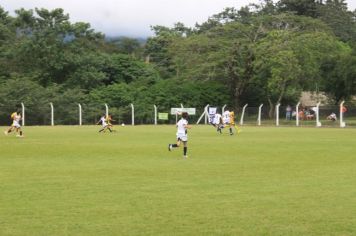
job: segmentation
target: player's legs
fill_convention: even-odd
[[[183,157],[185,158],[189,157],[187,155],[187,149],[188,149],[187,145],[187,141],[183,141],[183,146],[184,144],[183,151]]]
[[[105,124],[101,127],[103,128],[99,130],[99,134],[101,132],[105,132],[108,126],[109,125]]]
[[[9,134],[10,133],[14,130],[15,127],[14,126],[10,126],[5,132],[4,130],[5,135]]]
[[[222,133],[222,128],[224,128],[222,124],[220,123],[216,125],[217,127],[217,133],[218,131],[221,135]]]
[[[17,133],[19,133],[19,135],[17,136],[22,137],[23,137],[23,133],[21,127],[17,128]]]
[[[230,135],[233,135],[233,130],[234,124],[229,124],[229,131]]]
[[[107,128],[111,133],[113,130],[113,125],[109,124],[107,127]]]
[[[170,151],[174,148],[178,148],[179,147],[181,143],[181,139],[179,138],[177,138],[177,140],[176,144],[169,144],[168,147],[169,152]]]
[[[17,137],[23,137],[23,133],[20,125],[18,124],[17,124],[13,127],[15,127],[17,135]]]
[[[236,133],[238,134],[242,131],[241,130],[237,124],[233,123],[232,126],[233,127],[236,129]]]

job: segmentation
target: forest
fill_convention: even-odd
[[[93,123],[104,109],[103,104],[107,103],[116,118],[122,120],[128,119],[130,104],[135,104],[136,123],[146,123],[152,120],[153,104],[157,105],[160,111],[168,112],[171,107],[179,107],[182,102],[187,107],[203,108],[207,104],[225,104],[237,111],[246,103],[254,107],[263,102],[271,108],[278,104],[296,104],[299,100],[302,90],[326,94],[329,104],[339,104],[343,99],[351,104],[356,93],[356,11],[350,11],[345,0],[283,0],[277,1],[265,0],[258,4],[250,4],[239,9],[228,8],[208,18],[205,22],[188,27],[178,21],[173,27],[157,25],[151,26],[154,36],[150,37],[143,43],[138,39],[127,37],[109,38],[91,28],[90,23],[80,22],[71,22],[64,9],[18,9],[13,16],[0,5],[0,124],[7,124],[9,113],[21,107],[21,103],[27,104],[28,124],[45,124],[48,120],[49,102],[53,103],[56,108],[57,123],[62,124],[71,124],[77,115],[76,107],[78,103],[83,105],[87,123]]]

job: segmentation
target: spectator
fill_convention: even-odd
[[[317,110],[317,108],[315,107],[311,107],[313,108],[308,109],[306,116],[307,120],[311,120],[315,118],[315,114]]]
[[[328,120],[335,121],[337,120],[337,117],[335,113],[333,111],[327,118]]]
[[[292,114],[292,108],[289,104],[286,108],[286,120],[291,120]]]
[[[295,119],[296,117],[296,111],[292,111],[292,118]]]
[[[300,120],[304,120],[304,110],[305,109],[301,110],[298,112],[298,116]]]
[[[347,112],[347,108],[344,106],[342,106],[340,110],[341,110],[342,114],[343,113]]]

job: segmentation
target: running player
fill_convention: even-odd
[[[111,122],[116,120],[113,120],[111,115],[109,115],[106,117],[106,121],[108,125],[108,129],[109,128],[113,129],[111,130],[114,131],[113,128],[113,124]]]
[[[187,129],[192,127],[188,125],[187,117],[188,119],[188,114],[187,112],[183,112],[182,114],[182,118],[177,122],[177,134],[176,132],[177,138],[177,143],[175,144],[169,144],[168,146],[168,150],[170,151],[174,148],[180,147],[181,143],[182,141],[184,146],[183,151],[183,155],[184,159],[188,158],[187,153],[187,140],[188,142]]]
[[[24,137],[21,128],[20,122],[21,118],[21,114],[19,112],[15,112],[11,114],[11,117],[13,121],[11,126],[8,130],[4,132],[6,136],[9,132],[10,133],[15,130],[17,134],[16,136],[19,137]]]
[[[223,114],[223,123],[224,127],[229,126],[229,131],[230,135],[233,135],[232,127],[234,126],[234,112],[230,112],[229,110],[225,110]]]
[[[216,113],[214,119],[213,124],[217,130],[218,133],[219,131],[221,135],[222,132],[222,128],[224,128],[222,119],[222,115],[220,113]]]
[[[111,133],[113,131],[110,129],[110,125],[108,124],[108,120],[106,116],[104,114],[97,123],[98,124],[102,123],[100,124],[102,124],[102,128],[100,131],[99,129],[99,133],[104,131],[105,132],[107,128]]]
[[[241,130],[240,129],[238,126],[238,125],[235,124],[235,115],[234,111],[232,111],[230,112],[230,116],[229,127],[230,135],[233,135],[232,128],[234,127],[236,130],[237,134],[239,134]]]

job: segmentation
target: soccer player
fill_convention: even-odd
[[[112,127],[108,124],[108,120],[106,116],[104,114],[97,123],[98,124],[102,123],[100,124],[102,124],[102,128],[103,129],[99,130],[99,133],[104,131],[105,132],[107,128],[111,133],[113,131],[109,128]]]
[[[20,137],[24,137],[21,128],[20,122],[21,118],[21,114],[19,112],[15,112],[11,114],[11,117],[13,121],[11,126],[8,130],[4,132],[6,136],[9,132],[10,133],[14,130],[16,130],[17,135],[15,136]]]
[[[177,143],[175,144],[169,144],[168,146],[168,150],[170,151],[174,148],[180,147],[181,143],[182,141],[184,146],[183,151],[183,155],[184,159],[188,158],[187,153],[187,144],[188,138],[187,133],[187,129],[191,128],[192,127],[188,125],[187,117],[188,119],[188,114],[187,112],[183,112],[182,114],[182,118],[177,122],[177,134],[176,132],[177,139]]]
[[[229,125],[230,121],[230,112],[229,110],[225,110],[223,113],[222,117],[223,123],[224,126]]]
[[[216,113],[214,119],[213,124],[215,127],[216,129],[217,127],[217,132],[220,132],[221,135],[222,131],[222,128],[224,128],[222,119],[222,115],[218,113]]]
[[[113,129],[111,130],[114,131],[113,128],[113,126],[111,122],[116,120],[113,120],[111,115],[109,115],[106,117],[106,121],[108,125],[108,129],[109,128]]]
[[[224,127],[227,126],[229,126],[229,131],[230,135],[233,135],[232,127],[236,126],[235,125],[235,121],[234,123],[235,116],[233,110],[231,113],[229,110],[225,110],[227,111],[224,111],[223,116],[223,123]]]
[[[232,129],[234,126],[235,130],[236,128],[237,134],[239,134],[241,130],[240,129],[238,126],[238,125],[235,124],[235,115],[234,111],[231,111],[230,114],[230,119],[229,123],[230,129],[229,127],[230,135],[233,135]]]

